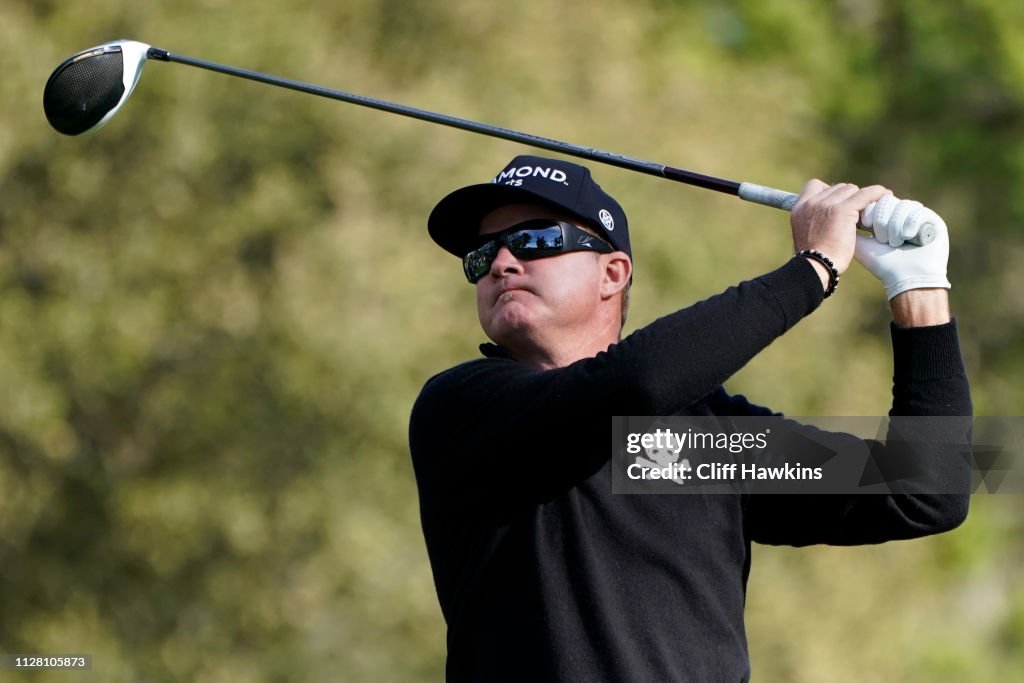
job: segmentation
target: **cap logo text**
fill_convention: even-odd
[[[603,226],[609,231],[614,231],[614,220],[610,212],[606,209],[602,209],[599,213],[599,218]]]
[[[568,185],[566,173],[562,170],[545,167],[520,166],[508,168],[501,172],[492,182],[496,184],[502,184],[514,186],[522,186],[522,178],[536,177]]]

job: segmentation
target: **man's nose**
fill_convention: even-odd
[[[517,274],[523,273],[523,266],[520,260],[516,258],[506,246],[502,245],[499,250],[492,263],[490,273],[495,276]]]

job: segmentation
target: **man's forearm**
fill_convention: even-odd
[[[950,322],[951,316],[947,289],[941,288],[928,288],[926,289],[912,289],[899,294],[890,301],[894,324],[905,328],[941,325]]]

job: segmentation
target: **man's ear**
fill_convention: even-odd
[[[601,255],[604,268],[601,290],[602,299],[611,298],[625,289],[629,283],[632,275],[632,267],[631,260],[625,252],[619,251],[605,255]]]

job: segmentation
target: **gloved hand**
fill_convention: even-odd
[[[913,200],[899,200],[891,195],[885,195],[875,205],[866,207],[861,220],[863,226],[873,229],[874,237],[857,235],[854,258],[884,283],[888,300],[907,290],[922,288],[951,288],[946,276],[949,251],[948,231],[946,225],[935,212]],[[935,231],[935,240],[924,246],[904,244],[905,240],[913,237],[928,223]]]

